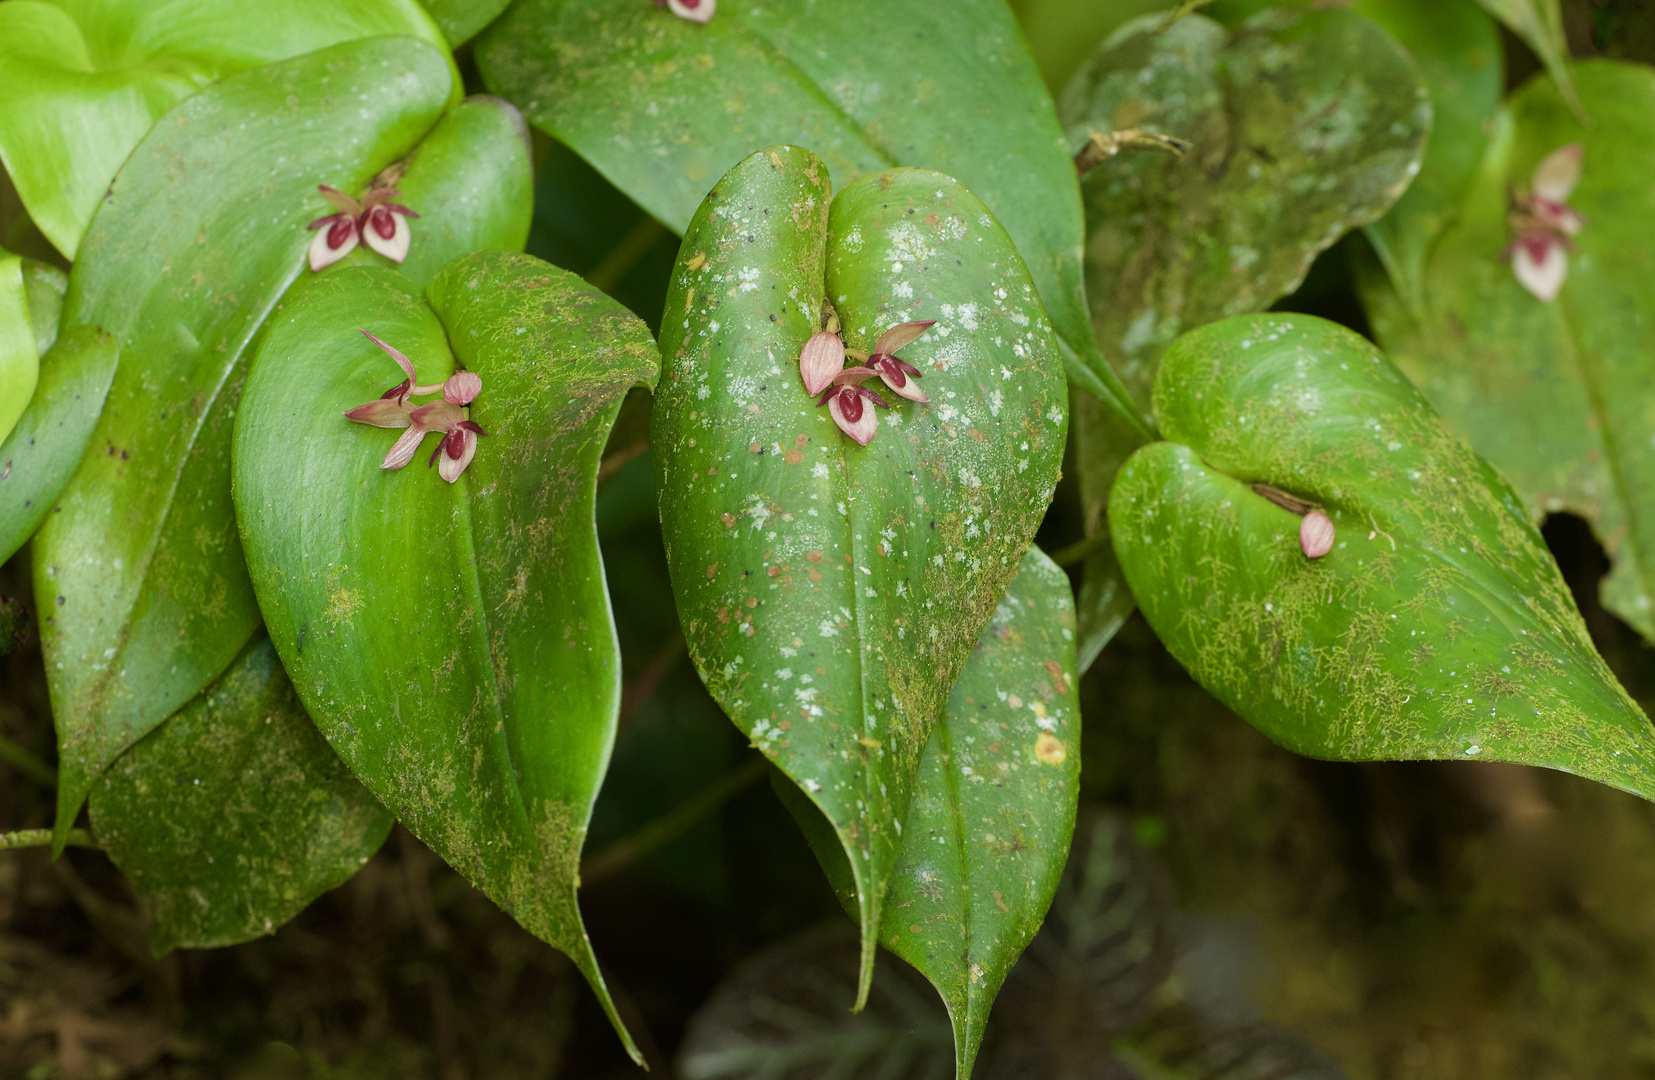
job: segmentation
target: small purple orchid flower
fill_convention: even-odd
[[[887,330],[876,341],[874,352],[868,356],[865,362],[893,392],[907,399],[927,403],[930,399],[908,380],[921,377],[918,369],[893,354],[913,341],[935,324],[935,320],[904,322]]]
[[[1572,143],[1555,150],[1540,162],[1533,174],[1529,188],[1515,191],[1509,219],[1515,238],[1507,251],[1515,277],[1523,287],[1543,303],[1550,303],[1557,297],[1566,278],[1568,266],[1566,251],[1573,250],[1572,238],[1580,233],[1586,223],[1585,217],[1566,203],[1580,179],[1582,170],[1582,148],[1580,143]]]
[[[308,228],[316,232],[309,249],[309,265],[314,273],[343,258],[357,246],[359,238],[374,250],[397,263],[405,261],[411,242],[411,232],[407,220],[420,216],[405,206],[390,202],[401,193],[393,187],[377,187],[367,192],[359,201],[328,185],[317,185],[322,196],[337,212],[312,221]]]
[[[413,364],[406,356],[365,329],[359,330],[398,363],[407,377],[379,398],[343,413],[347,419],[383,428],[408,428],[385,455],[381,468],[398,470],[411,462],[426,434],[439,431],[443,436],[427,464],[437,464],[439,474],[446,482],[455,482],[475,457],[478,437],[489,434],[469,418],[465,408],[481,393],[481,377],[474,372],[458,371],[440,384],[419,385]],[[409,401],[409,397],[440,392],[444,400],[417,405]]]
[[[669,9],[674,14],[681,18],[691,21],[705,24],[713,17],[716,7],[716,0],[656,0],[656,7]]]
[[[858,383],[877,374],[871,367],[857,366],[844,370],[834,377],[831,385],[821,396],[817,406],[827,405],[831,416],[841,430],[863,447],[872,440],[877,428],[877,418],[872,406],[890,408],[889,404],[876,393]]]

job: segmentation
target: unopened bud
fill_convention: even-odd
[[[1311,510],[1302,517],[1299,533],[1301,547],[1305,556],[1313,559],[1322,557],[1332,549],[1335,538],[1335,528],[1330,518],[1322,510]]]

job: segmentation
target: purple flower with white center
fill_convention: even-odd
[[[437,431],[443,435],[427,464],[437,464],[440,477],[451,483],[458,479],[475,456],[478,437],[488,433],[469,418],[465,407],[479,395],[482,386],[479,374],[460,370],[439,384],[419,385],[414,366],[406,356],[365,329],[360,331],[396,361],[407,377],[379,398],[345,412],[346,419],[378,427],[407,429],[386,454],[381,468],[398,470],[411,462],[426,434]],[[409,401],[412,396],[441,392],[443,400],[417,405]]]
[[[308,228],[316,232],[309,249],[309,265],[314,273],[345,257],[356,247],[359,239],[372,249],[397,263],[405,261],[411,242],[411,232],[407,220],[420,216],[407,207],[390,201],[401,193],[393,187],[373,188],[359,201],[328,185],[317,185],[321,195],[337,212],[312,221]]]
[[[887,330],[876,341],[874,352],[867,357],[865,362],[893,392],[907,399],[927,403],[930,399],[909,380],[921,377],[917,368],[893,354],[913,341],[935,324],[935,320],[902,323]]]
[[[1521,188],[1515,193],[1509,219],[1515,237],[1507,252],[1516,278],[1523,287],[1543,303],[1549,303],[1557,297],[1566,278],[1568,265],[1567,252],[1573,249],[1572,237],[1577,236],[1587,223],[1585,217],[1566,203],[1580,179],[1582,171],[1582,147],[1578,142],[1556,149],[1539,163],[1526,190]]]
[[[862,446],[866,446],[873,437],[877,428],[877,419],[873,406],[890,408],[889,404],[876,393],[860,385],[859,381],[877,374],[872,368],[857,366],[843,370],[832,380],[832,384],[821,396],[818,405],[827,405],[831,416],[842,431]]]

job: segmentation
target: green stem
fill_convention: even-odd
[[[58,783],[55,770],[25,749],[3,735],[0,735],[0,759],[9,763],[22,773],[49,789],[55,789]]]
[[[1095,552],[1108,547],[1110,541],[1109,534],[1104,530],[1048,554],[1053,562],[1060,567],[1067,568],[1082,561]]]
[[[591,286],[605,292],[610,292],[667,230],[652,217],[646,215],[585,278]]]
[[[634,833],[605,847],[583,861],[580,876],[582,885],[590,885],[620,872],[649,852],[680,835],[764,776],[770,766],[764,757],[755,757],[744,765],[720,778],[701,792],[661,817],[647,824]]]
[[[50,847],[52,842],[52,829],[28,829],[4,833],[0,833],[0,851],[37,847]],[[102,847],[87,830],[77,828],[70,830],[66,843],[70,845],[96,849]]]

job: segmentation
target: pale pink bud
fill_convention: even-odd
[[[844,368],[845,348],[842,339],[837,335],[824,330],[811,336],[802,348],[800,356],[800,373],[808,394],[814,396],[822,392]]]
[[[1327,514],[1320,510],[1314,509],[1306,513],[1301,520],[1299,535],[1302,551],[1309,558],[1316,559],[1324,556],[1332,549],[1335,539],[1335,527]]]
[[[700,23],[707,23],[715,14],[716,0],[667,0],[666,5],[674,14],[684,19]]]
[[[1539,198],[1555,204],[1565,203],[1579,182],[1582,174],[1582,144],[1572,143],[1559,148],[1551,153],[1538,164],[1532,176],[1531,186],[1533,194]]]
[[[482,382],[479,375],[470,371],[458,371],[444,382],[442,391],[445,400],[451,404],[461,406],[467,405],[478,396],[482,388]]]

